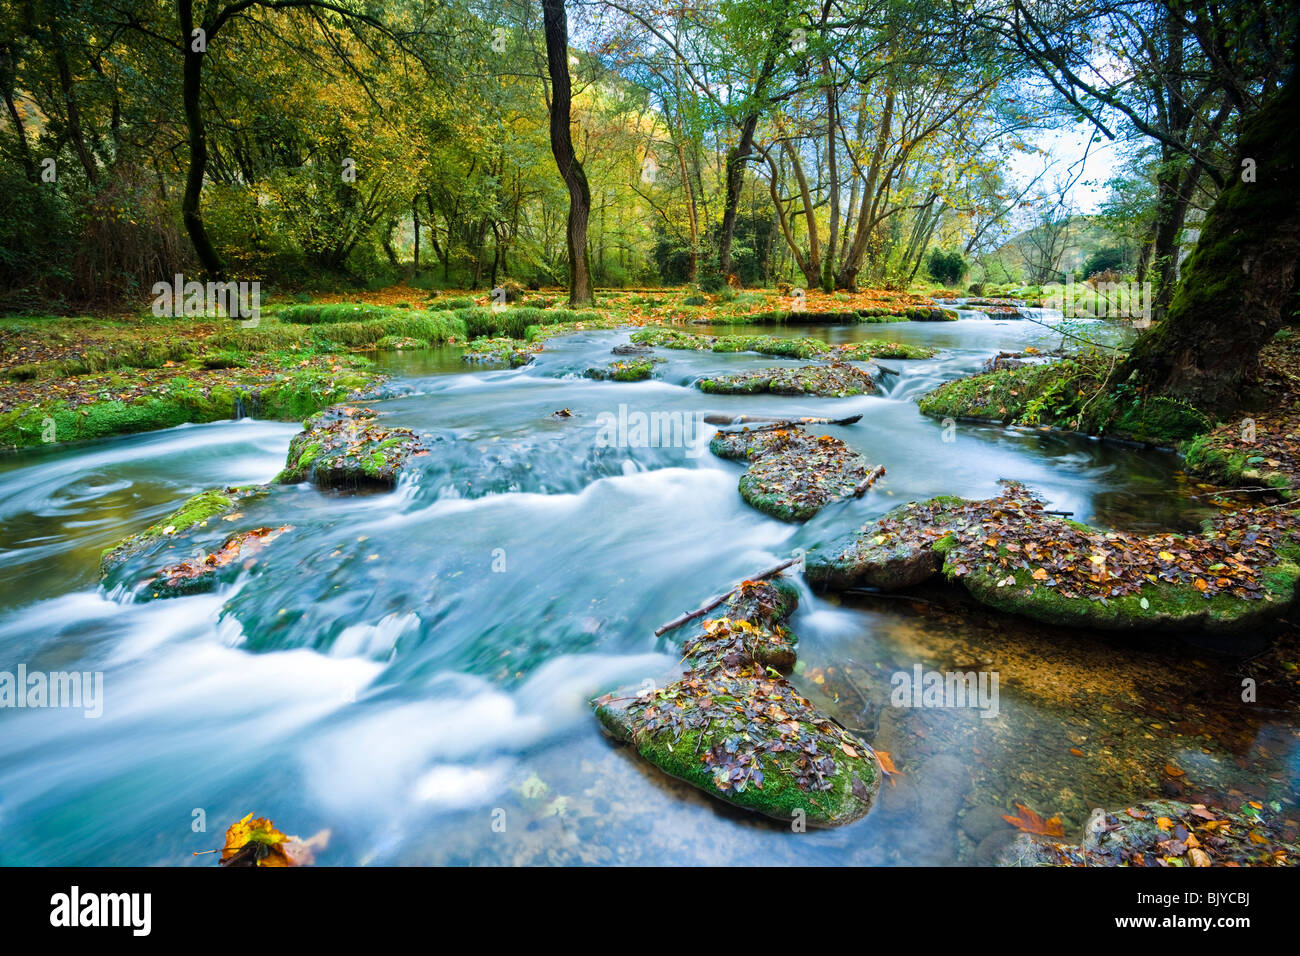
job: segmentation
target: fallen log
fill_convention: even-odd
[[[785,424],[783,425],[809,424],[852,425],[862,418],[862,414],[836,419],[821,417],[804,417],[796,419],[782,419],[769,416],[758,416],[740,415],[730,416],[722,414],[709,414],[704,417],[705,423],[715,425],[736,425],[752,423]]]
[[[702,616],[719,606],[738,590],[738,586],[710,600],[695,610],[683,614],[677,618],[657,628],[654,633],[657,638],[665,633]],[[763,580],[773,576],[801,561],[803,557],[796,557],[787,560],[763,572],[747,580]]]

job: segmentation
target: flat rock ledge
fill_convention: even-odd
[[[352,406],[332,406],[304,422],[304,429],[291,440],[285,469],[274,479],[275,483],[292,484],[310,480],[320,490],[391,490],[411,458],[428,454],[422,439],[409,429],[384,427],[371,409]]]
[[[216,536],[243,518],[242,508],[267,493],[268,485],[211,489],[193,496],[172,513],[140,533],[129,536],[101,554],[100,581],[107,590],[123,585],[135,591],[137,600],[172,597],[209,591],[255,564],[257,554],[291,527],[257,527]]]
[[[662,688],[618,690],[593,701],[603,729],[658,768],[727,803],[782,821],[821,828],[845,825],[867,814],[879,790],[881,773],[870,747],[814,708],[777,669],[793,666],[795,641],[785,623],[797,604],[797,592],[788,582],[744,581],[720,609],[723,614],[704,620],[685,644],[684,673]]]
[[[846,539],[808,554],[805,573],[812,587],[830,590],[864,587],[891,590],[915,586],[939,575],[962,585],[978,601],[998,611],[1018,614],[1049,624],[1123,631],[1179,630],[1231,634],[1246,631],[1282,617],[1293,605],[1300,572],[1300,515],[1275,508],[1227,512],[1206,523],[1198,535],[1144,535],[1101,531],[1045,512],[1043,502],[1020,485],[1008,482],[1006,494],[980,501],[943,497],[900,507]]]
[[[758,510],[784,521],[805,521],[832,502],[858,497],[865,493],[884,472],[883,467],[873,468],[867,460],[839,439],[829,436],[813,436],[797,426],[771,429],[762,428],[720,431],[710,441],[710,450],[719,457],[749,462],[749,467],[739,480],[739,491],[745,501]]]
[[[804,366],[796,368],[767,368],[728,375],[700,378],[695,384],[701,391],[711,394],[752,394],[765,392],[779,395],[794,396],[841,397],[876,393],[878,389],[874,378],[870,373],[846,362],[834,362],[829,364]]]
[[[998,855],[997,864],[1005,866],[1133,867],[1294,866],[1300,858],[1293,824],[1289,830],[1280,816],[1261,803],[1248,803],[1235,810],[1161,799],[1109,812],[1095,811],[1087,823],[1079,844],[1056,842],[1038,835],[1021,834]]]

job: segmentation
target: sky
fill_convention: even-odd
[[[1055,169],[1046,177],[1045,182],[1061,178],[1072,179],[1078,174],[1078,180],[1067,195],[1070,203],[1084,214],[1096,213],[1107,194],[1106,183],[1123,161],[1117,149],[1117,142],[1103,138],[1089,146],[1089,141],[1096,129],[1086,122],[1062,129],[1043,131],[1029,140],[1047,154],[1016,153],[1007,164],[1012,176],[1022,186],[1028,184],[1042,169],[1045,163],[1052,163]]]

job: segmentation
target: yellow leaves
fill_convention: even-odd
[[[1162,830],[1167,832],[1171,832],[1173,828],[1173,821],[1168,817],[1158,817],[1156,821],[1157,826]]]
[[[1193,867],[1208,867],[1212,865],[1210,857],[1204,850],[1197,847],[1189,847],[1188,854],[1192,861]]]
[[[1045,568],[1039,567],[1033,572],[1032,577],[1035,581],[1045,581],[1048,579],[1049,575]]]
[[[1176,559],[1173,554],[1167,551],[1163,551],[1158,552],[1158,557],[1161,561],[1170,562]]]
[[[220,862],[222,866],[294,867],[312,865],[315,851],[324,849],[328,845],[330,830],[323,830],[306,841],[289,836],[278,830],[269,818],[255,818],[251,812],[228,828]]]

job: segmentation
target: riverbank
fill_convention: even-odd
[[[589,329],[696,324],[736,325],[956,319],[922,295],[877,291],[830,295],[812,291],[796,298],[776,291],[724,292],[710,297],[684,290],[601,293],[593,309],[572,311],[559,305],[560,295],[540,293],[495,306],[490,295],[457,292],[433,293],[396,287],[344,298],[334,295],[267,304],[256,320],[238,322],[212,317],[157,317],[149,313],[95,317],[21,317],[0,319],[0,448],[31,447],[249,416],[282,421],[300,420],[337,402],[373,399],[381,394],[386,377],[374,370],[366,356],[379,352],[416,350],[446,345],[466,347],[465,361],[482,367],[526,365],[549,338]],[[880,348],[843,351],[838,357],[851,359],[928,357],[934,352],[884,344]],[[687,337],[668,346],[736,351],[765,346],[740,336],[728,343]],[[816,339],[801,339],[802,346],[777,343],[772,350],[794,348],[807,357],[826,357],[827,349]]]

